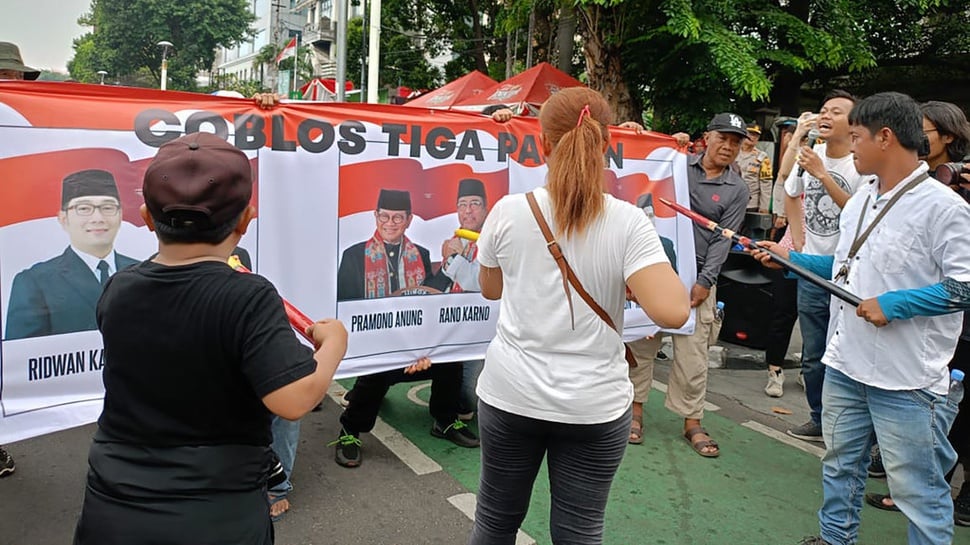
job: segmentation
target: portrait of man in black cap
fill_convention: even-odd
[[[347,248],[343,253],[338,271],[337,286],[337,301],[388,297],[401,290],[420,287],[431,274],[431,262],[428,250],[410,241],[405,234],[413,218],[410,193],[405,191],[381,189],[375,213],[376,229],[371,238]]]
[[[441,268],[426,284],[441,291],[454,293],[463,292],[480,292],[478,276],[480,268],[477,258],[477,246],[475,242],[454,236],[443,241]],[[460,228],[475,232],[480,232],[486,218],[488,207],[484,183],[479,179],[467,178],[459,181],[456,205]]]
[[[103,170],[90,169],[71,173],[63,179],[61,205],[57,220],[68,235],[70,244],[61,255],[37,264],[17,274],[13,281],[5,325],[6,329],[5,340],[11,340],[97,329],[94,308],[109,277],[118,271],[137,263],[135,259],[117,253],[114,249],[114,242],[120,228],[122,217],[118,187],[111,173]]]

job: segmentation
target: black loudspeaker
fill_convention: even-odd
[[[771,287],[771,279],[763,273],[762,266],[745,253],[732,251],[720,274],[717,287],[717,299],[724,303],[724,318],[718,339],[723,341],[756,349],[764,349],[767,343],[772,312],[773,298]]]

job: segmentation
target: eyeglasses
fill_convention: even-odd
[[[97,205],[86,203],[82,203],[67,207],[67,210],[74,210],[77,215],[82,216],[91,216],[96,209],[104,216],[116,216],[120,210],[120,205],[112,203]]]
[[[933,132],[938,132],[938,130],[936,129],[930,129],[926,130],[923,130],[924,134],[927,134]]]
[[[469,209],[474,210],[481,210],[484,206],[484,202],[479,200],[475,200],[467,202],[459,202],[457,205],[457,209],[460,211],[464,211]]]
[[[395,225],[399,225],[405,222],[407,218],[407,214],[399,214],[391,215],[384,213],[379,213],[377,216],[378,221],[383,224],[389,222]]]

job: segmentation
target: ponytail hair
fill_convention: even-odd
[[[582,232],[605,211],[604,188],[604,171],[605,167],[604,144],[609,144],[610,136],[607,126],[612,116],[609,105],[600,93],[585,87],[570,87],[555,93],[543,104],[539,116],[540,127],[545,138],[553,150],[547,158],[548,172],[547,186],[552,202],[557,234],[567,236]]]

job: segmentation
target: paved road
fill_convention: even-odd
[[[794,384],[795,370],[789,372],[786,396],[774,400],[763,395],[764,373],[758,352],[728,347],[727,367],[710,371],[711,410],[704,423],[722,446],[722,457],[712,460],[695,456],[680,435],[680,421],[662,407],[662,391],[655,392],[648,403],[644,445],[630,446],[613,489],[608,513],[606,544],[698,545],[727,543],[788,544],[816,531],[816,513],[820,500],[818,447],[785,437],[783,430],[808,418],[802,390]],[[478,472],[478,451],[459,448],[429,435],[430,420],[421,404],[428,390],[412,384],[393,388],[382,410],[382,424],[373,435],[364,435],[364,466],[351,470],[335,466],[328,442],[336,436],[339,407],[332,399],[305,419],[294,478],[293,509],[277,526],[277,543],[284,545],[345,544],[413,545],[463,544],[470,530]],[[93,425],[8,445],[18,464],[17,473],[0,481],[0,545],[69,544],[82,496],[86,453]],[[861,543],[905,544],[905,521],[901,515],[865,508]],[[542,474],[519,543],[549,544],[547,484]],[[970,529],[958,528],[956,544],[970,544]],[[661,391],[667,368],[660,364],[656,372]],[[870,480],[871,490],[886,491],[885,482]],[[792,415],[777,414],[772,408],[788,409]]]

